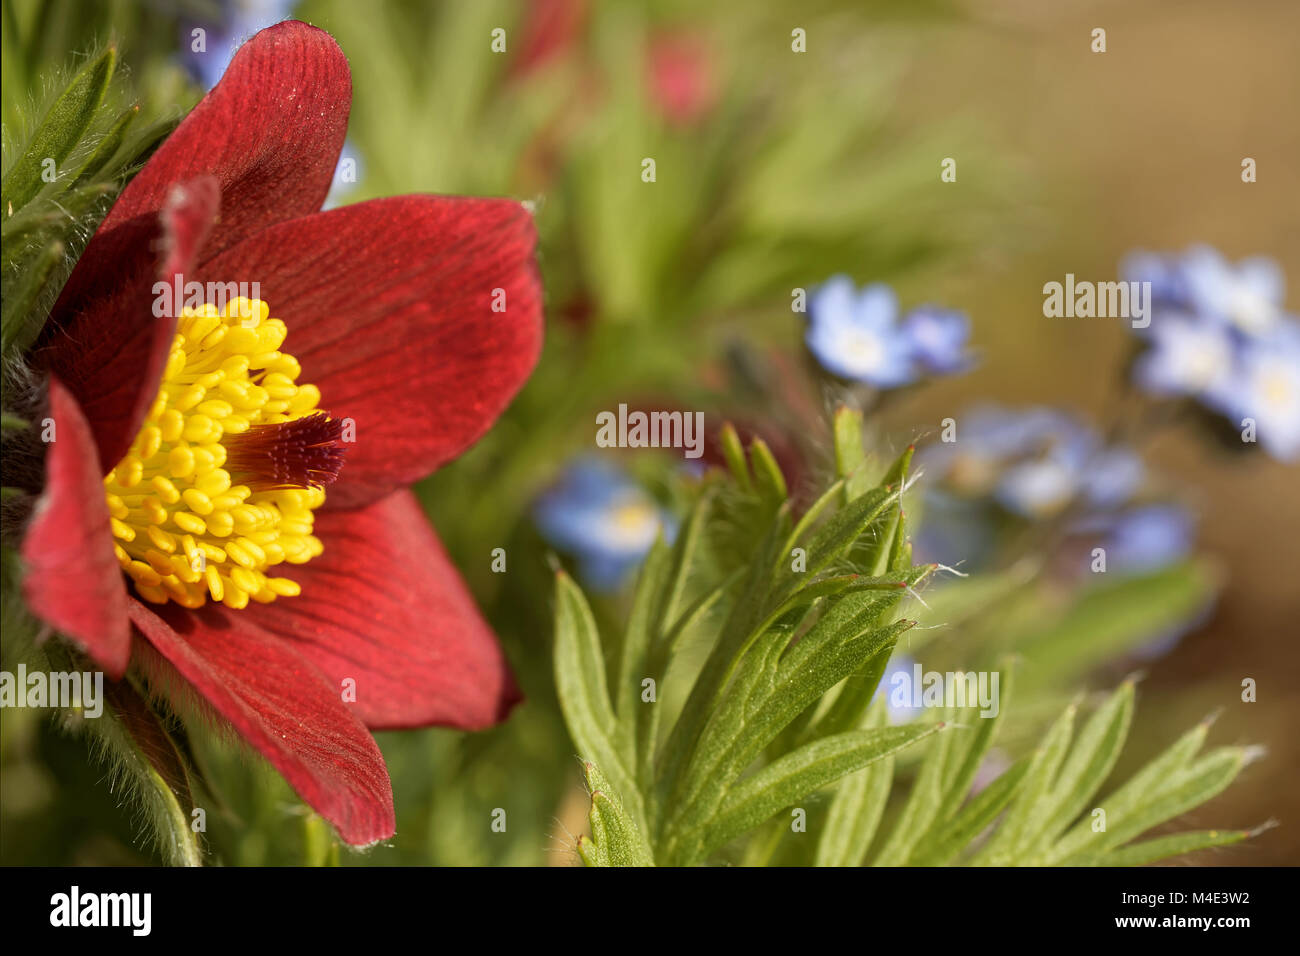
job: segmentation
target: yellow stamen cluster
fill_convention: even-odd
[[[292,421],[314,412],[321,397],[315,385],[295,383],[301,371],[297,359],[278,350],[286,337],[285,323],[270,317],[266,302],[237,297],[223,311],[212,305],[183,310],[158,394],[129,452],[104,479],[116,556],[141,597],[157,604],[171,600],[191,609],[203,605],[209,596],[234,609],[299,593],[299,584],[287,578],[268,576],[267,571],[282,563],[303,564],[322,552],[322,543],[313,534],[313,511],[325,501],[322,487],[258,490],[232,481],[223,440],[258,426]]]

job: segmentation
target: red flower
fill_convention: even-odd
[[[286,776],[347,843],[366,844],[392,836],[395,826],[390,781],[370,729],[440,725],[477,729],[500,721],[520,697],[495,639],[406,486],[458,455],[491,427],[536,363],[542,339],[532,217],[517,201],[415,195],[373,201],[321,213],[346,130],[351,93],[349,66],[334,40],[321,30],[290,20],[257,34],[238,52],[223,79],[190,114],[127,187],[89,244],[57,302],[35,358],[49,373],[50,412],[58,439],[47,446],[46,483],[22,547],[25,595],[35,614],[78,644],[112,679],[133,665],[174,701],[200,699]],[[208,360],[191,341],[184,351],[176,319],[154,317],[154,281],[260,282],[261,297],[282,322],[246,332],[230,327],[246,350],[278,348],[279,341],[299,360],[276,352],[246,356],[221,369],[233,377],[205,417],[176,397],[187,381],[217,390],[219,376],[187,377],[184,361]],[[169,473],[194,475],[195,457],[246,471],[240,489],[218,475],[206,492],[187,486],[184,500],[155,468],[154,485],[138,484],[151,430],[173,430],[182,464]],[[179,541],[212,560],[195,585],[161,581]],[[338,477],[313,515],[321,492],[256,491]],[[240,395],[262,405],[236,425]],[[335,422],[355,423],[355,442],[341,444]],[[278,561],[292,579],[261,573]],[[344,686],[355,686],[355,701],[345,701]]]
[[[530,0],[524,19],[520,51],[512,61],[510,69],[515,76],[525,77],[539,70],[553,60],[567,54],[576,44],[587,19],[587,0]]]
[[[706,114],[712,106],[716,97],[707,50],[698,39],[685,32],[664,32],[652,37],[649,49],[649,87],[652,101],[665,119],[676,126],[688,126]]]

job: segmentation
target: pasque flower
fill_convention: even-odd
[[[192,111],[123,192],[75,268],[31,357],[49,376],[49,409],[57,438],[46,448],[46,480],[23,544],[24,592],[32,611],[83,649],[114,680],[135,667],[154,692],[204,707],[265,756],[349,844],[369,844],[395,832],[391,785],[370,729],[443,725],[474,729],[500,721],[519,697],[502,653],[407,486],[463,451],[487,430],[527,377],[540,353],[541,311],[531,215],[516,201],[414,195],[320,211],[345,134],[351,94],[347,60],[328,33],[288,20],[257,34],[239,50],[221,82]],[[226,301],[196,300],[156,318],[154,283],[214,290],[226,283],[258,283],[261,294]]]

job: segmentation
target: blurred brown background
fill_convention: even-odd
[[[1003,200],[1007,222],[1018,222],[1018,236],[990,236],[985,261],[925,279],[926,294],[970,308],[984,363],[973,375],[937,383],[907,411],[919,421],[936,422],[986,394],[1008,403],[1065,402],[1106,423],[1118,412],[1116,377],[1132,341],[1119,322],[1104,319],[1053,320],[1042,317],[1042,284],[1070,273],[1098,280],[1114,278],[1122,255],[1133,249],[1180,250],[1194,242],[1209,242],[1231,259],[1265,253],[1280,262],[1288,278],[1288,309],[1300,312],[1300,4],[1290,0],[1147,0],[1120,2],[1019,0],[970,4],[966,21],[929,28],[904,85],[908,113],[926,127],[973,126],[983,149],[1023,177]],[[1146,450],[1151,464],[1200,504],[1202,548],[1223,561],[1228,580],[1213,619],[1151,668],[1138,701],[1145,747],[1170,740],[1195,719],[1223,707],[1210,743],[1263,743],[1267,758],[1247,768],[1237,785],[1184,820],[1184,824],[1252,826],[1273,818],[1282,825],[1258,840],[1195,858],[1203,864],[1263,865],[1300,863],[1300,470],[1257,456],[1227,456],[1185,427],[1161,432]],[[958,156],[957,190],[980,179],[981,167]],[[1242,158],[1257,160],[1257,183],[1241,182]],[[1093,28],[1107,30],[1107,53],[1091,52]],[[1241,702],[1241,680],[1257,681],[1257,703]],[[954,191],[954,215],[961,215],[962,196]]]

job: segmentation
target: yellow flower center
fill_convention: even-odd
[[[292,579],[270,575],[278,564],[303,564],[322,552],[322,544],[313,534],[313,511],[325,501],[323,485],[333,481],[342,463],[341,424],[316,409],[321,396],[315,385],[295,383],[302,369],[294,357],[279,350],[287,331],[282,320],[270,318],[267,303],[237,297],[223,311],[210,304],[183,310],[158,394],[130,450],[104,480],[116,556],[142,598],[155,603],[176,602],[191,609],[203,605],[209,596],[235,609],[300,593]]]

